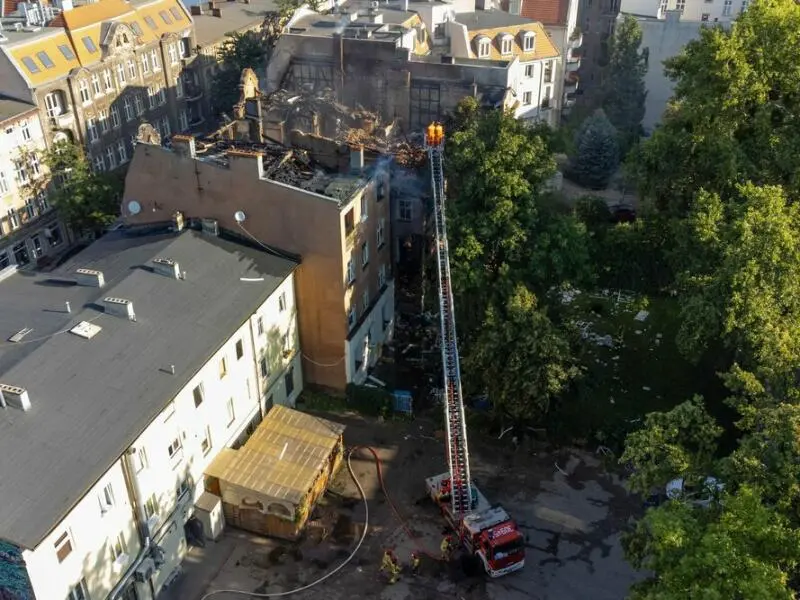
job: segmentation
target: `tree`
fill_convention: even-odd
[[[619,165],[619,149],[616,130],[602,111],[598,110],[584,121],[576,135],[575,152],[570,161],[570,177],[582,186],[597,190],[606,188]]]
[[[522,286],[518,286],[503,306],[489,306],[479,334],[465,356],[465,375],[473,390],[487,393],[496,412],[517,422],[533,420],[546,414],[552,401],[578,373],[568,344],[550,321],[545,312],[538,307],[536,297]]]
[[[780,187],[763,187],[748,184],[738,186],[725,200],[718,194],[700,193],[683,227],[681,251],[685,268],[680,278],[684,296],[679,345],[687,356],[697,357],[719,338],[732,358],[746,370],[753,371],[773,386],[783,381],[792,386],[800,361],[800,237],[800,207],[790,202]]]
[[[91,233],[98,235],[119,216],[119,205],[122,193],[122,187],[119,179],[108,173],[93,173],[82,148],[74,144],[63,142],[55,145],[45,155],[44,162],[53,178],[56,185],[50,195],[50,200],[72,230],[81,234]]]
[[[642,32],[638,20],[631,15],[626,15],[624,19],[615,29],[614,35],[611,40],[610,58],[606,76],[608,87],[604,90],[602,106],[609,120],[619,133],[621,153],[623,155],[637,142],[642,133],[641,124],[645,114],[645,101],[647,93],[644,82],[644,77],[647,71],[647,58],[641,50]]]
[[[630,479],[631,489],[644,494],[650,494],[654,488],[661,489],[671,480],[681,477],[690,482],[701,480],[707,476],[712,464],[718,438],[722,431],[705,409],[701,398],[697,396],[691,400],[684,402],[668,412],[656,412],[647,414],[643,428],[628,435],[620,462],[632,465],[634,472]]]
[[[763,0],[753,3],[733,24],[729,32],[717,27],[701,29],[699,38],[686,45],[680,54],[666,62],[666,72],[675,82],[674,97],[661,125],[631,159],[631,169],[637,173],[640,192],[653,201],[659,209],[677,215],[685,215],[700,188],[727,196],[738,184],[750,181],[763,185],[769,184],[784,185],[791,196],[800,189],[800,172],[796,167],[796,158],[800,153],[800,96],[795,91],[800,88],[800,77],[794,57],[800,53],[800,5],[783,0]]]
[[[629,596],[632,600],[792,600],[796,597],[788,582],[800,560],[800,535],[796,529],[791,528],[783,516],[762,503],[759,490],[744,486],[734,494],[725,494],[719,506],[703,509],[676,501],[670,501],[660,507],[649,510],[623,542],[626,555],[635,568],[656,573],[652,577],[634,585]]]

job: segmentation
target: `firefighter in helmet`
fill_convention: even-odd
[[[387,549],[384,553],[382,561],[381,571],[385,571],[388,577],[388,584],[395,584],[399,578],[401,569],[397,558],[391,549]]]
[[[442,560],[449,561],[452,550],[453,543],[452,542],[452,538],[449,534],[443,538],[441,543],[440,548],[442,556]]]
[[[416,551],[411,552],[411,573],[415,576],[419,574],[420,562],[421,562],[419,553]]]

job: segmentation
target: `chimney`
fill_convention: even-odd
[[[441,58],[441,63],[444,64],[455,64],[455,57],[448,55],[443,55]]]
[[[154,272],[168,277],[174,279],[180,279],[180,271],[179,264],[171,259],[163,258],[155,258],[152,262]]]
[[[195,140],[193,136],[181,134],[178,134],[171,137],[172,151],[181,156],[188,157],[193,159],[196,158],[196,153]]]
[[[405,12],[409,12],[409,0],[403,0],[403,11]]]
[[[363,145],[360,145],[354,149],[351,149],[350,156],[350,169],[352,173],[360,173],[364,168],[364,149]]]
[[[84,268],[76,269],[76,281],[79,285],[87,287],[97,287],[101,288],[105,286],[104,276],[101,271],[93,270]]]
[[[676,23],[680,22],[681,14],[681,10],[666,10],[665,13],[665,19],[666,23]]]
[[[136,317],[133,309],[133,305],[130,300],[113,297],[105,297],[103,300],[104,310],[106,313],[127,318],[132,321],[136,321]]]
[[[73,1],[71,0],[61,0],[60,5],[62,12],[66,12],[73,9]]]
[[[252,177],[252,170],[256,171],[259,179],[264,179],[263,156],[261,152],[237,149],[232,149],[227,152],[227,156],[229,161],[229,168],[246,174]]]
[[[203,15],[203,10],[201,5],[192,5],[190,8],[190,12],[192,16],[199,16]]]
[[[509,14],[519,16],[521,12],[521,0],[509,0],[508,9]]]
[[[221,18],[221,9],[216,7],[213,7],[211,13],[212,11],[212,16],[219,18]]]
[[[0,383],[0,395],[3,399],[3,406],[8,405],[28,411],[31,407],[28,391],[23,388]]]

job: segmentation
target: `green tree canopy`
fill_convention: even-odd
[[[800,4],[784,0],[757,0],[734,22],[729,32],[717,27],[701,29],[699,38],[686,45],[682,53],[666,62],[666,72],[676,82],[672,104],[661,125],[631,160],[631,166],[638,175],[640,190],[661,209],[684,215],[699,189],[727,194],[739,183],[784,184],[792,194],[800,189],[800,172],[797,168],[797,158],[800,154],[800,94],[800,72],[796,67],[800,44]]]
[[[517,422],[533,420],[546,414],[552,401],[579,372],[573,361],[568,343],[550,321],[544,311],[538,307],[536,297],[522,286],[518,286],[504,306],[489,306],[482,324],[482,333],[473,342],[464,362],[464,373],[473,390],[488,393],[495,411]]]
[[[599,110],[585,119],[576,135],[574,155],[571,157],[569,173],[571,178],[584,187],[597,190],[606,188],[619,166],[619,148],[617,136],[617,131],[605,115],[602,110]]]
[[[631,15],[626,15],[622,21],[616,26],[614,34],[610,41],[610,58],[605,80],[609,83],[603,93],[603,109],[609,120],[619,133],[621,151],[624,155],[638,140],[642,133],[641,124],[645,114],[645,102],[647,93],[644,82],[644,77],[647,71],[647,59],[641,50],[642,32],[638,20]]]

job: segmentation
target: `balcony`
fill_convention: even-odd
[[[74,115],[72,111],[65,110],[61,114],[50,116],[49,121],[50,126],[55,129],[70,129],[74,123]]]
[[[579,77],[576,72],[572,71],[567,73],[565,78],[564,89],[564,94],[575,94],[578,88],[579,82]]]
[[[567,61],[565,67],[565,71],[568,73],[572,73],[578,71],[580,67],[581,63],[581,54],[580,50],[576,49],[572,49],[568,54]]]
[[[583,35],[580,31],[576,29],[571,36],[569,42],[569,48],[574,49],[580,48],[583,43]]]

